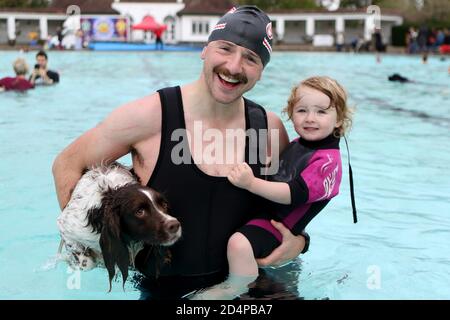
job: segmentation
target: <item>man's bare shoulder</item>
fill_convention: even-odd
[[[146,122],[153,119],[154,120],[155,116],[160,117],[161,115],[161,105],[159,95],[156,93],[151,95],[132,101],[123,105],[116,110],[116,112],[124,116],[135,118],[135,120],[140,120]]]
[[[283,129],[285,128],[282,121],[279,116],[275,113],[270,111],[267,111],[268,127],[270,129]]]
[[[161,132],[161,105],[159,95],[156,93],[151,95],[141,98],[125,104],[113,111],[109,117],[105,120],[104,125],[113,127],[117,130],[122,130],[126,132],[130,130],[136,131],[142,133],[142,135],[147,136]]]
[[[284,150],[284,149],[289,142],[289,138],[285,127],[282,121],[278,115],[273,112],[267,112],[268,126],[268,128],[271,133],[268,138],[269,146],[269,152],[270,152],[272,145],[272,143],[277,143],[274,141],[272,141],[272,134],[275,132],[277,135],[273,137],[278,137],[278,146],[280,151]]]

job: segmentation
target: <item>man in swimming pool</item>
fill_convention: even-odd
[[[244,6],[232,10],[224,16],[214,28],[202,53],[203,69],[198,80],[180,87],[165,88],[156,93],[125,105],[112,112],[104,121],[78,138],[57,156],[53,166],[53,173],[60,207],[64,208],[70,197],[71,192],[85,169],[91,166],[108,163],[131,152],[134,170],[142,183],[165,194],[171,206],[171,214],[180,220],[183,230],[183,237],[171,249],[171,262],[157,269],[153,259],[147,259],[152,251],[146,247],[137,258],[136,267],[149,279],[147,286],[153,298],[178,298],[193,290],[222,281],[226,275],[226,247],[229,236],[250,218],[262,200],[245,190],[234,187],[226,178],[229,171],[238,163],[248,160],[256,150],[250,148],[244,135],[232,140],[234,154],[224,162],[222,156],[231,144],[225,132],[252,129],[260,131],[268,128],[269,133],[278,132],[278,139],[270,140],[271,134],[265,136],[268,153],[272,150],[283,150],[288,143],[287,133],[279,117],[251,101],[243,98],[243,94],[251,90],[261,77],[263,69],[270,60],[272,37],[270,20],[265,13],[253,6]],[[293,235],[279,223],[275,227],[283,234],[282,244],[269,256],[259,261],[260,266],[281,265],[298,256],[305,246],[305,237]],[[204,139],[212,130],[226,138],[211,144],[211,137]],[[251,165],[256,175],[260,177],[265,159]]]
[[[55,84],[59,82],[59,74],[56,72],[48,69],[48,57],[45,52],[41,50],[36,55],[36,64],[34,69],[30,77],[29,81],[34,85],[40,84],[49,85]]]

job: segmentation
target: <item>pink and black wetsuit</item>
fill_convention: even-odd
[[[342,167],[339,146],[339,139],[331,135],[320,141],[307,141],[300,138],[292,141],[280,157],[280,166],[277,174],[271,177],[270,181],[284,182],[288,183],[291,193],[291,205],[285,205],[272,203],[274,215],[269,212],[259,214],[238,230],[248,238],[252,246],[255,257],[260,258],[268,255],[282,242],[282,236],[270,223],[271,218],[282,222],[295,235],[301,234],[306,225],[327,205],[331,198],[338,194],[342,175]]]

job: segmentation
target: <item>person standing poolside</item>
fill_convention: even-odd
[[[13,66],[14,72],[16,73],[16,77],[7,77],[0,79],[0,91],[16,90],[17,91],[25,91],[29,89],[33,89],[34,85],[29,81],[25,77],[28,72],[28,66],[26,62],[23,58],[19,58],[14,61]]]
[[[147,277],[142,283],[143,297],[152,299],[179,298],[194,290],[220,282],[227,274],[226,248],[229,237],[258,211],[258,204],[263,200],[242,189],[234,187],[226,177],[235,165],[249,159],[256,152],[246,140],[245,135],[230,139],[224,138],[211,144],[211,133],[218,137],[229,132],[243,132],[247,129],[260,130],[268,129],[270,133],[278,133],[278,138],[271,140],[264,137],[268,152],[284,149],[288,143],[287,133],[279,117],[272,113],[266,113],[262,107],[242,96],[260,80],[264,68],[270,60],[272,35],[270,18],[255,6],[242,6],[227,13],[214,28],[201,54],[203,69],[198,80],[180,87],[163,88],[156,93],[125,105],[112,112],[104,121],[78,138],[57,156],[53,165],[53,171],[59,204],[62,209],[68,203],[71,192],[85,169],[95,165],[109,163],[131,152],[134,171],[142,183],[165,194],[171,206],[170,213],[182,223],[183,236],[171,249],[171,262],[158,268],[152,256],[152,248],[147,247],[136,257],[136,268]],[[286,234],[281,245],[272,255],[261,261],[261,265],[280,265],[298,256],[305,245],[305,237],[292,235],[285,227],[277,225],[277,229]],[[256,176],[261,177],[264,160],[251,164]],[[223,160],[224,149],[232,150],[230,159]]]
[[[48,58],[47,54],[43,51],[39,51],[36,55],[36,64],[31,76],[29,80],[33,85],[38,84],[50,85],[55,84],[59,82],[59,74],[56,72],[48,69]]]
[[[164,50],[164,43],[162,39],[162,31],[160,31],[158,30],[155,35],[156,36],[155,43],[155,49],[158,50]]]
[[[268,181],[255,177],[249,165],[244,163],[235,166],[228,176],[229,181],[238,187],[246,190],[272,201],[274,205],[273,212],[267,207],[230,238],[227,251],[230,276],[225,282],[203,291],[191,297],[196,300],[231,299],[247,291],[247,285],[258,277],[258,267],[256,259],[268,256],[282,242],[282,233],[273,226],[270,219],[275,219],[277,223],[285,225],[294,234],[299,235],[310,221],[338,194],[342,175],[342,167],[339,149],[339,139],[351,125],[351,115],[346,103],[347,96],[343,88],[333,79],[326,77],[310,77],[294,87],[285,109],[299,137],[291,142],[281,155],[279,171]]]
[[[376,52],[376,59],[377,63],[380,63],[381,61],[381,53],[386,51],[386,47],[383,43],[381,29],[377,29],[379,28],[375,29],[373,34],[372,37],[372,43]]]

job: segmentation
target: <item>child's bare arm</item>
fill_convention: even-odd
[[[251,169],[247,163],[243,163],[238,165],[233,168],[228,176],[228,180],[233,184],[238,187],[245,189],[253,193],[263,197],[267,199],[278,203],[287,205],[291,203],[291,194],[290,189],[288,184],[283,182],[272,182],[261,179],[254,177],[253,173]]]

